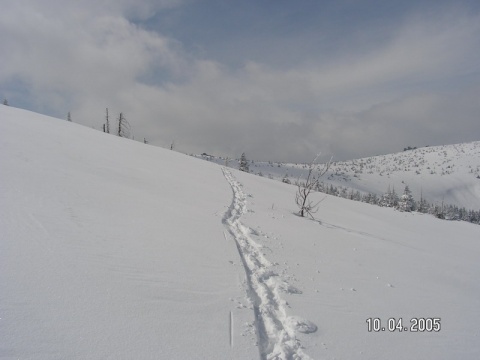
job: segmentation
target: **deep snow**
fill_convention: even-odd
[[[306,359],[478,359],[480,355],[480,287],[479,282],[480,226],[467,223],[442,221],[426,215],[396,211],[328,196],[322,201],[317,221],[297,217],[294,199],[296,187],[201,161],[175,152],[116,137],[64,121],[0,105],[0,359]],[[440,332],[367,332],[366,318],[383,319],[402,317],[407,327],[411,318],[441,318]],[[326,195],[314,194],[319,199]]]

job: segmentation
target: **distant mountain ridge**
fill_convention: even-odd
[[[445,203],[476,210],[480,209],[480,141],[465,143],[418,148],[396,153],[338,162],[332,162],[328,172],[320,181],[327,185],[346,188],[350,191],[357,191],[362,194],[371,193],[380,196],[390,188],[401,194],[407,184],[416,200],[422,198],[431,203]],[[249,171],[255,174],[293,183],[304,178],[307,172],[307,165],[296,163],[252,162]],[[196,156],[218,163],[225,163],[226,159],[205,154]],[[228,160],[229,166],[238,167],[238,160]]]

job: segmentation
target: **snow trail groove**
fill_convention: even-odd
[[[227,168],[221,169],[233,192],[233,198],[232,203],[224,216],[223,221],[229,233],[234,240],[245,270],[247,285],[247,295],[253,305],[255,324],[260,355],[261,360],[290,360],[311,359],[302,350],[299,340],[295,337],[295,329],[286,313],[287,302],[279,296],[281,282],[272,265],[261,252],[262,247],[251,238],[252,230],[241,222],[241,216],[247,212],[246,197],[241,185]]]

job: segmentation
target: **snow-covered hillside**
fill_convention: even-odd
[[[407,184],[416,197],[420,198],[421,193],[430,202],[443,202],[476,210],[480,209],[480,141],[468,143],[421,148],[388,155],[372,157],[333,164],[330,175],[327,181],[345,185],[363,191],[379,194],[386,191],[388,186],[396,188],[401,193]]]
[[[112,136],[71,123],[0,105],[0,359],[414,359],[479,359],[480,286],[478,282],[480,249],[480,226],[462,222],[449,222],[416,213],[406,213],[330,196],[323,200],[315,222],[295,215],[294,186],[230,169],[167,150]],[[389,331],[390,318],[403,319],[402,331]],[[368,331],[367,319],[381,319],[379,331]],[[418,331],[411,327],[413,319],[420,319]],[[313,194],[318,200],[326,195]],[[377,320],[370,320],[376,330]]]
[[[422,197],[430,203],[445,203],[476,211],[480,210],[480,141],[467,143],[421,148],[393,154],[358,159],[342,162],[333,162],[328,172],[321,180],[324,184],[342,188],[348,192],[357,190],[362,193],[371,193],[380,196],[386,192],[388,188],[396,190],[397,194],[401,194],[407,184],[417,200]],[[293,183],[298,179],[304,179],[308,170],[307,164],[299,164],[264,162],[251,162],[250,171],[255,174],[279,180],[287,179]],[[219,164],[225,164],[225,159],[204,154],[196,156]],[[228,160],[230,165],[238,168],[238,160]]]

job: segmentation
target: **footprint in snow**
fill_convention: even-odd
[[[297,331],[305,334],[312,333],[317,331],[317,327],[314,323],[310,321],[297,316],[291,316],[286,319],[286,324]]]
[[[303,292],[299,289],[287,283],[281,283],[279,287],[283,292],[291,294],[302,294]]]

